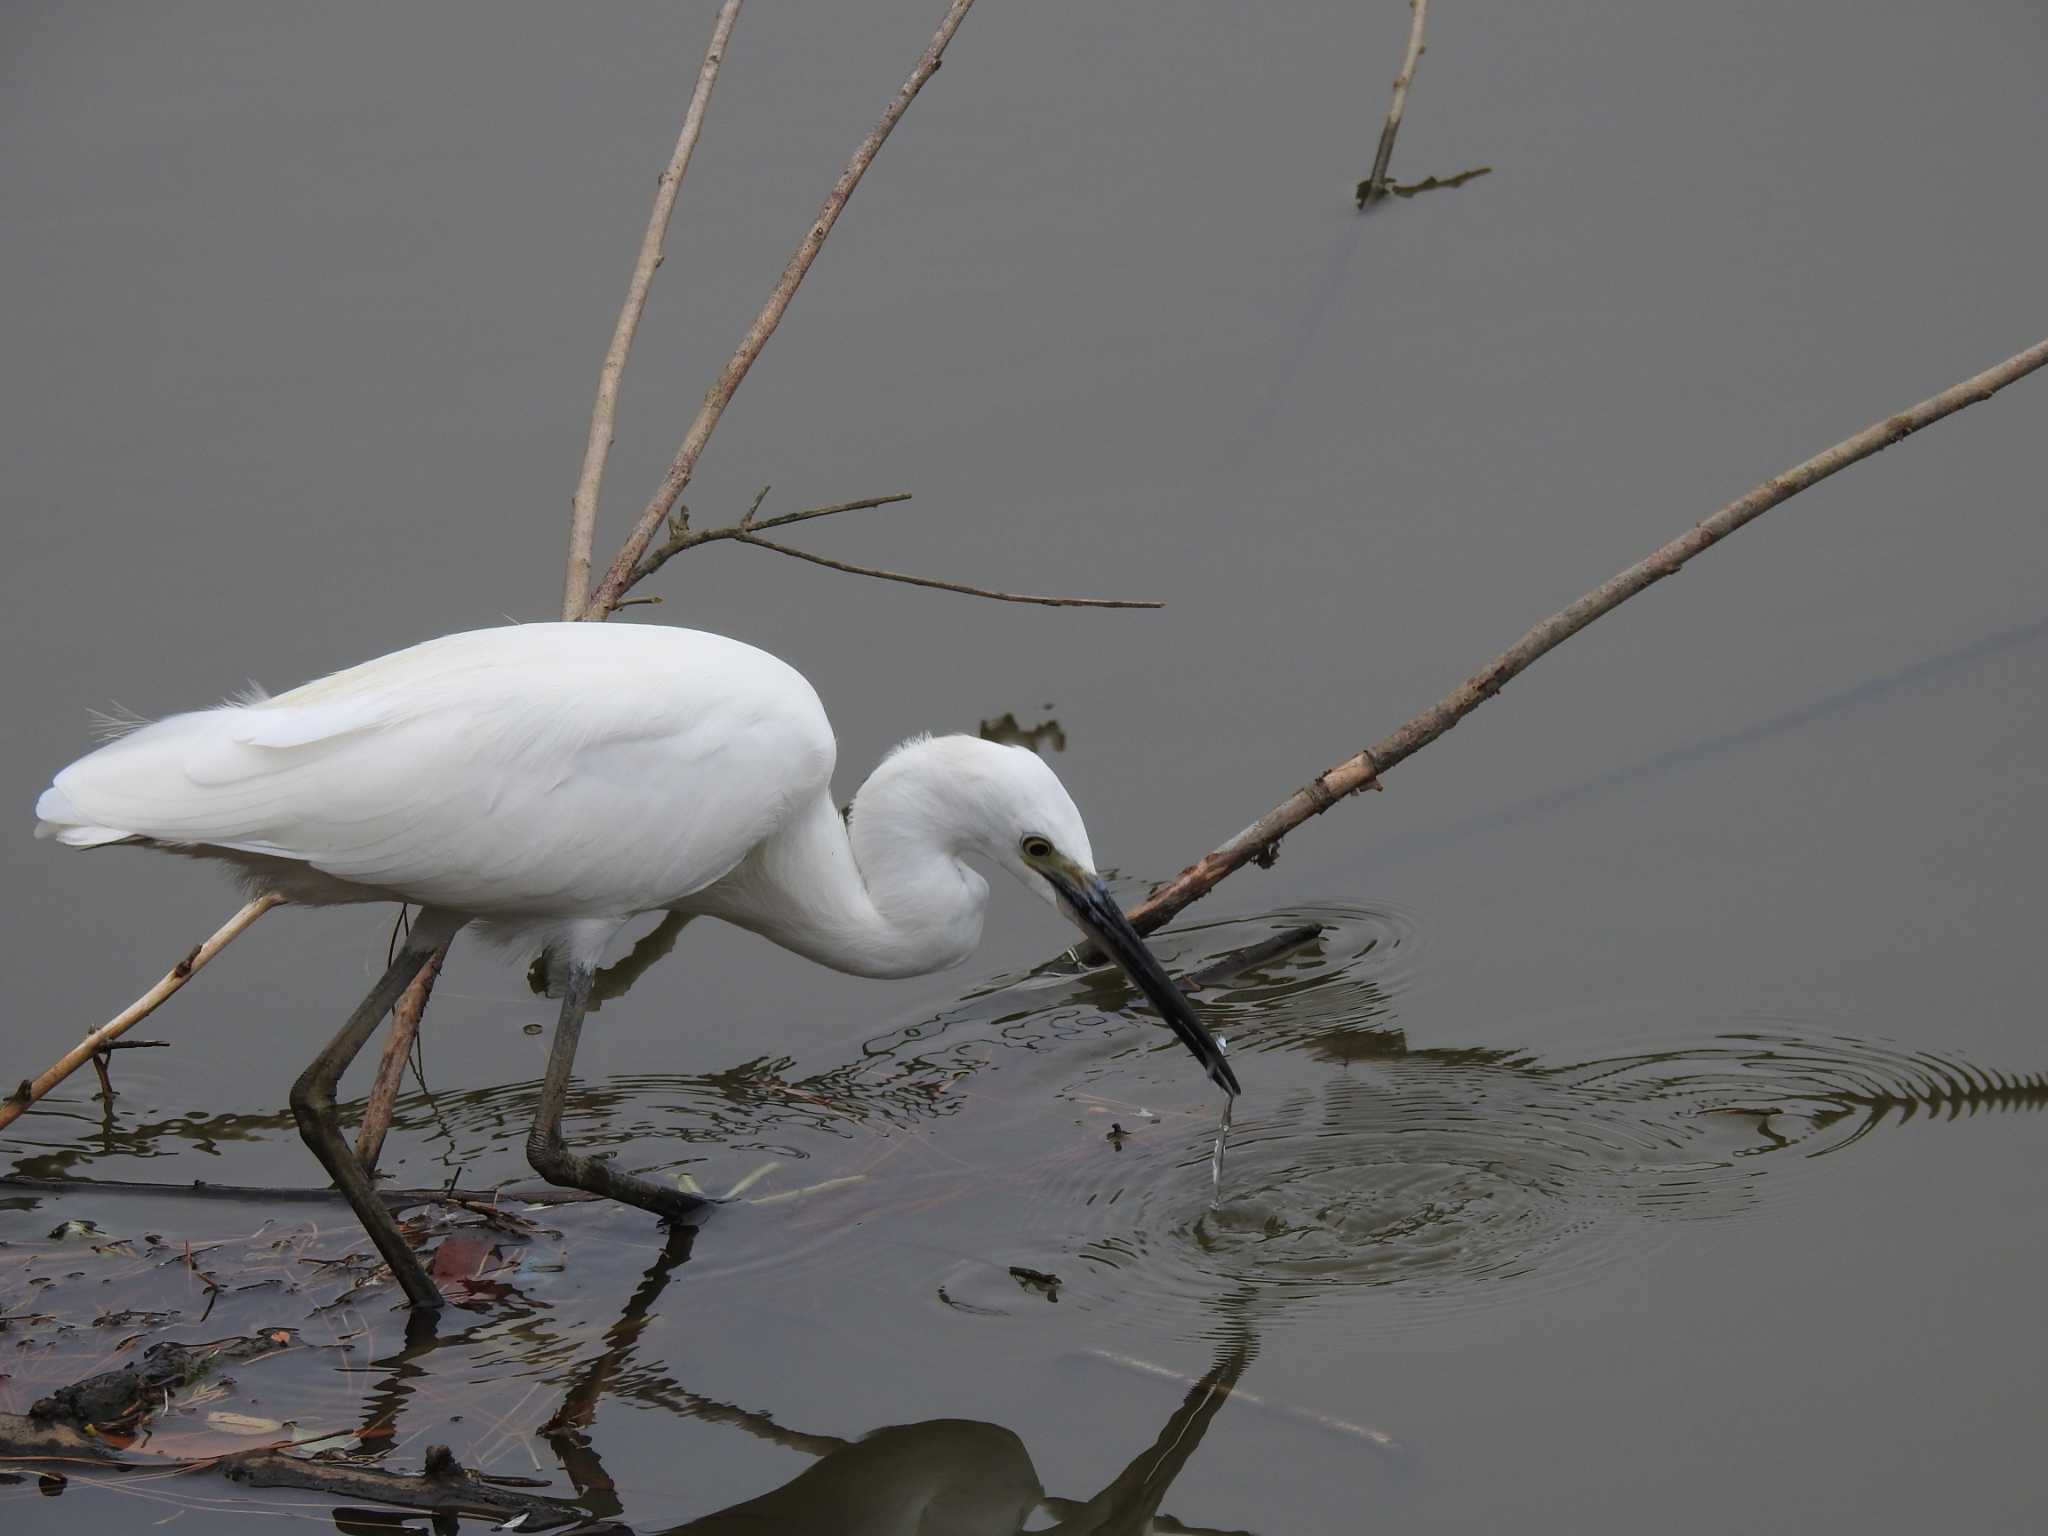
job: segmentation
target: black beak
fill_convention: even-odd
[[[1059,871],[1044,869],[1070,919],[1120,965],[1222,1090],[1233,1097],[1242,1090],[1218,1043],[1197,1017],[1187,997],[1167,974],[1103,884],[1095,878],[1072,878]]]

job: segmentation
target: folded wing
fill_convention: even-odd
[[[64,769],[38,803],[39,833],[78,847],[133,840],[291,859],[363,888],[478,913],[631,911],[675,901],[717,878],[829,782],[834,748],[828,723],[808,683],[775,657],[722,637],[650,627],[544,624],[444,637],[276,696],[172,717],[138,728]]]

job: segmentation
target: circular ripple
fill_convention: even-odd
[[[1745,1209],[1812,1159],[1844,1149],[1886,1122],[2048,1106],[2048,1078],[1990,1073],[1951,1060],[1840,1037],[1740,1034],[1673,1049],[1556,1065],[1505,1052],[1401,1049],[1396,1035],[1381,1057],[1247,1115],[1234,1131],[1216,1190],[1200,1128],[1182,1121],[1146,1143],[1134,1142],[1105,1179],[1101,1161],[1071,1165],[1046,1182],[1045,1196],[1083,1224],[1069,1242],[1081,1270],[1070,1301],[1191,1311],[1249,1291],[1271,1302],[1362,1287],[1389,1287],[1439,1306],[1471,1302],[1499,1283],[1566,1285],[1596,1266],[1641,1255],[1666,1220],[1722,1217]]]
[[[1065,1190],[1074,1204],[1106,1218],[1075,1255],[1097,1278],[1085,1288],[1103,1299],[1136,1295],[1174,1308],[1249,1286],[1272,1298],[1359,1286],[1392,1286],[1425,1297],[1454,1297],[1487,1282],[1541,1275],[1554,1284],[1614,1249],[1609,1239],[1648,1198],[1702,1174],[1697,1150],[1677,1124],[1610,1095],[1498,1066],[1425,1059],[1381,1062],[1369,1075],[1336,1076],[1239,1125],[1226,1152],[1218,1199],[1206,1157],[1161,1150],[1120,1170],[1114,1191]],[[1739,1202],[1743,1185],[1731,1181],[1720,1193]]]

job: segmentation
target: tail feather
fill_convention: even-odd
[[[37,825],[34,833],[38,838],[53,839],[67,846],[83,848],[102,846],[131,839],[134,834],[126,830],[95,824],[74,806],[59,788],[53,785],[42,793],[36,804]]]

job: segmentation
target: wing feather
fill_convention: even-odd
[[[450,636],[355,667],[275,697],[165,718],[110,743],[62,771],[39,805],[43,833],[80,846],[135,837],[296,860],[351,884],[478,913],[618,913],[667,904],[717,879],[829,781],[834,753],[829,723],[803,677],[768,654],[719,636],[647,626],[544,624]]]

